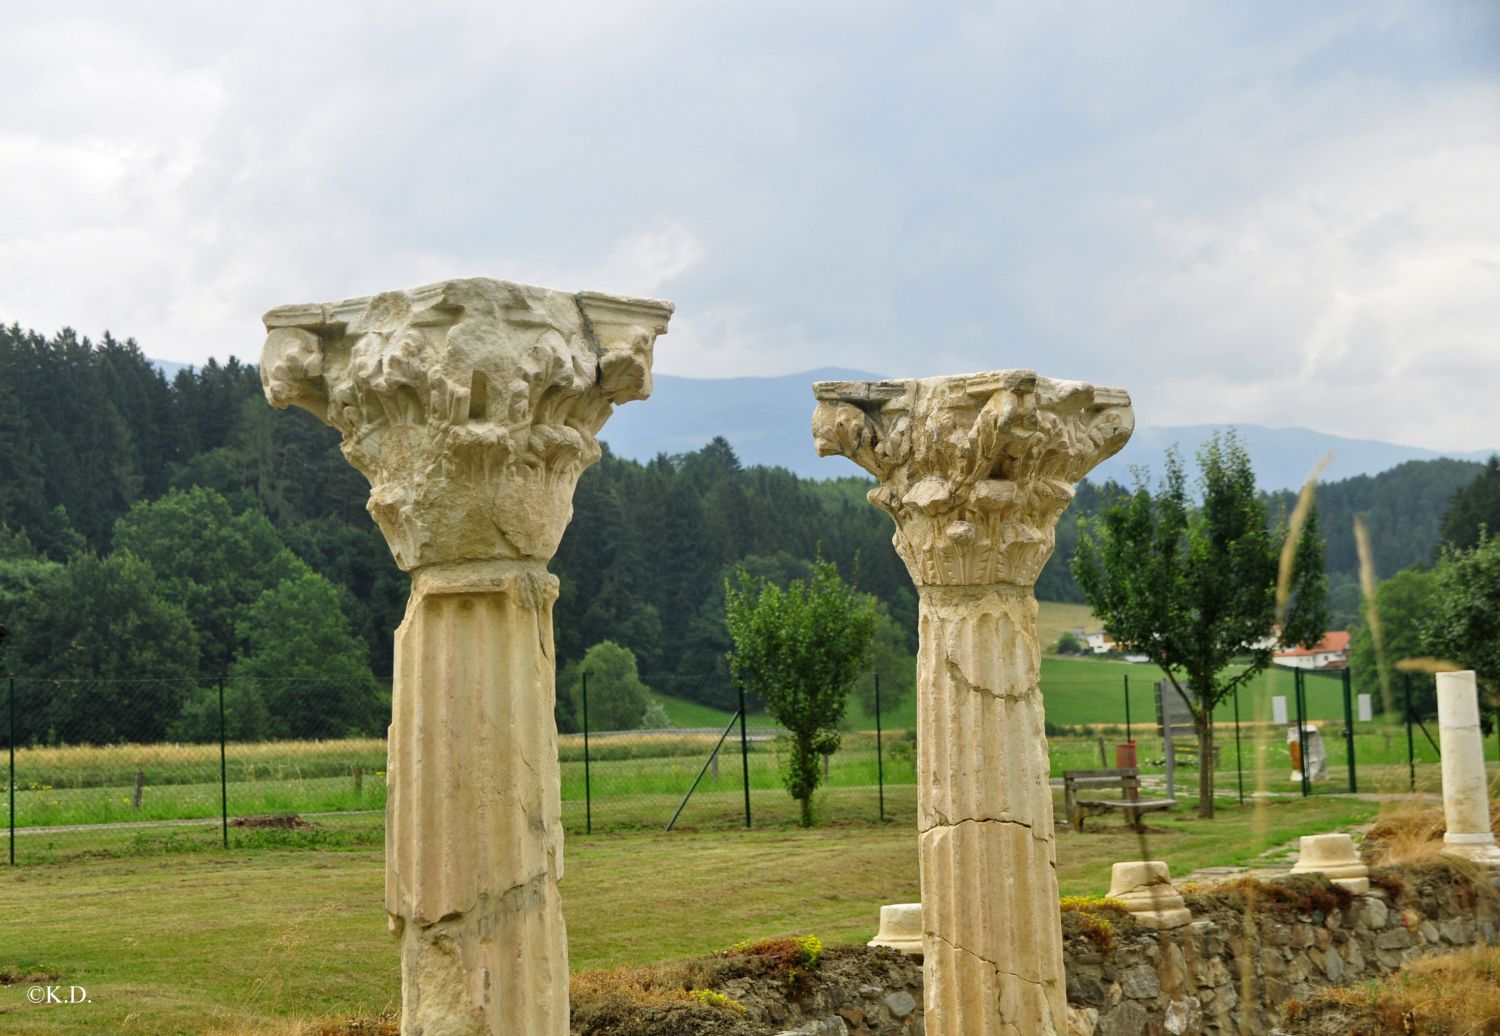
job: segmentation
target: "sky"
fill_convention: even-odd
[[[1258,422],[1453,451],[1500,447],[1500,10],[1495,0],[1083,3],[704,2],[697,0],[560,2],[28,3],[0,0],[8,60],[0,100],[0,322],[135,338],[149,356],[180,362],[259,357],[263,311],[470,276],[670,298],[678,310],[656,353],[659,372],[700,377],[789,373],[827,366],[914,377],[1015,367],[1128,388],[1144,425]]]

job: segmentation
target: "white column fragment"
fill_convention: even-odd
[[[1328,880],[1358,894],[1368,892],[1370,887],[1368,866],[1362,862],[1351,836],[1346,833],[1332,833],[1300,837],[1298,860],[1291,869],[1291,874],[1322,873]]]
[[[1437,698],[1446,832],[1444,837],[1445,853],[1484,864],[1500,866],[1500,850],[1491,828],[1488,787],[1479,714],[1476,675],[1473,671],[1437,673]]]
[[[1041,696],[1034,582],[1054,547],[1055,525],[1085,473],[1124,446],[1134,426],[1128,397],[1123,391],[1043,378],[1030,371],[1006,371],[923,380],[818,383],[812,429],[821,455],[841,454],[861,465],[880,482],[868,498],[895,518],[894,544],[920,592],[918,683],[918,824],[923,928],[925,1026],[930,1036],[1043,1036],[1068,1032],[1049,773]]]
[[[341,302],[283,307],[267,313],[261,379],[273,406],[299,405],[342,433],[344,456],[372,483],[368,506],[401,568],[412,574],[412,594],[396,642],[388,773],[386,903],[391,931],[401,942],[403,1036],[565,1036],[569,1028],[566,937],[557,885],[563,876],[552,615],[558,580],[545,570],[569,520],[577,478],[602,453],[595,437],[616,404],[649,396],[652,348],[673,310],[669,303],[591,293],[571,294],[486,279],[465,279]]]

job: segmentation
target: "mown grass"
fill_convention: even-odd
[[[222,809],[217,759],[205,759],[200,746],[165,745],[19,749],[16,819],[19,828],[80,824],[125,823],[216,817]],[[592,741],[586,790],[581,736],[565,735],[560,744],[564,821],[569,830],[662,828],[671,818],[717,743],[717,734],[650,733]],[[384,809],[386,797],[383,741],[365,740],[231,745],[227,804],[231,817],[277,812],[318,813]],[[898,729],[885,731],[878,760],[873,732],[852,731],[829,761],[823,805],[832,820],[873,820],[879,813],[878,772],[884,776],[888,817],[909,816],[916,776],[912,732]],[[1243,757],[1247,793],[1298,794],[1301,788],[1291,780],[1290,751],[1280,728],[1246,725],[1238,755],[1230,728],[1219,730],[1218,794],[1237,794],[1236,762]],[[742,821],[744,791],[739,740],[732,736],[704,775],[680,822],[724,826]],[[1360,790],[1405,791],[1409,779],[1402,728],[1364,727],[1355,740]],[[747,746],[753,814],[781,821],[789,803],[781,789],[782,742],[758,739]],[[1105,726],[1096,737],[1061,736],[1048,739],[1052,773],[1114,765],[1116,746],[1124,730]],[[1314,789],[1320,794],[1347,789],[1345,745],[1336,728],[1325,727],[1330,769]],[[1436,789],[1439,778],[1436,751],[1418,734],[1417,788]],[[1138,763],[1145,774],[1160,773],[1163,753],[1159,739],[1136,737]],[[1196,770],[1178,770],[1178,798],[1196,796]],[[137,807],[134,782],[137,771],[145,778]],[[8,812],[6,789],[0,784],[0,816]],[[120,784],[98,784],[113,775]]]
[[[0,969],[57,975],[60,983],[84,985],[92,1002],[75,1006],[34,1007],[25,1003],[25,986],[0,986],[0,1032],[25,1034],[254,1032],[292,1018],[375,1017],[399,1002],[398,950],[385,934],[379,816],[319,820],[313,832],[231,832],[234,850],[215,849],[217,830],[139,834],[124,855],[0,871]],[[875,930],[880,904],[917,899],[916,831],[906,823],[733,831],[618,834],[568,839],[564,892],[572,967],[577,970],[688,959],[744,941],[814,932],[829,944],[866,941]],[[1167,859],[1176,875],[1204,866],[1241,863],[1299,836],[1365,822],[1376,808],[1370,803],[1333,796],[1263,803],[1255,812],[1226,800],[1213,822],[1178,813],[1153,824],[1146,841],[1114,824],[1080,835],[1059,831],[1057,846],[1061,895],[1098,895],[1106,890],[1113,861],[1146,857]]]

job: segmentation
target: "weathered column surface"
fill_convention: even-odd
[[[1437,673],[1437,697],[1445,820],[1444,853],[1490,865],[1500,866],[1500,850],[1491,827],[1487,778],[1475,671]]]
[[[392,721],[389,734],[386,899],[392,933],[402,942],[402,1034],[563,1036],[569,1028],[566,939],[557,887],[563,873],[552,616],[558,581],[545,570],[571,515],[573,492],[581,472],[601,455],[596,435],[616,404],[649,396],[652,348],[673,310],[666,302],[591,293],[577,295],[486,279],[466,279],[334,303],[281,307],[268,313],[261,379],[274,406],[299,405],[342,432],[344,456],[372,483],[368,508],[414,587],[396,638]]]
[[[1055,523],[1074,493],[1073,483],[1125,444],[1134,426],[1128,395],[1120,390],[1042,378],[1030,371],[1007,371],[921,380],[818,383],[812,429],[820,454],[849,456],[880,481],[868,498],[895,518],[894,543],[919,590],[918,747],[919,837],[927,1031],[934,1036],[1066,1033],[1065,994],[1048,760],[1041,700],[1034,582],[1054,547]]]

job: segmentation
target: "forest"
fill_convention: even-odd
[[[274,680],[336,673],[349,699],[297,724],[297,733],[379,729],[391,664],[392,632],[402,616],[408,584],[364,508],[368,485],[340,454],[338,435],[301,410],[277,411],[265,404],[256,367],[231,359],[163,375],[135,342],[106,335],[95,343],[68,330],[49,337],[14,326],[0,328],[0,620],[13,629],[0,671],[25,679],[212,681],[224,675]],[[606,639],[631,649],[644,684],[658,692],[721,706],[731,701],[723,602],[725,576],[737,566],[780,581],[804,575],[819,553],[880,604],[880,643],[892,667],[907,664],[916,645],[916,595],[890,543],[891,520],[864,500],[870,482],[859,478],[805,480],[779,468],[743,467],[726,441],[716,437],[694,452],[639,462],[606,454],[578,483],[572,522],[550,567],[562,583],[554,627],[560,670]],[[1357,565],[1351,534],[1354,514],[1366,515],[1381,577],[1433,558],[1450,499],[1484,470],[1478,463],[1428,460],[1320,487],[1319,499],[1335,625],[1358,621]],[[1082,601],[1069,567],[1078,522],[1124,488],[1084,482],[1058,530],[1058,549],[1036,587],[1043,600]],[[58,694],[50,715],[33,714],[24,722],[76,741],[111,737],[107,708],[83,725]],[[202,703],[189,694],[138,700],[133,710],[151,712],[161,733],[180,732]],[[275,735],[286,710],[260,702],[263,732]],[[1274,494],[1269,509],[1278,521],[1291,506],[1291,494]],[[565,695],[558,721],[573,723]]]

